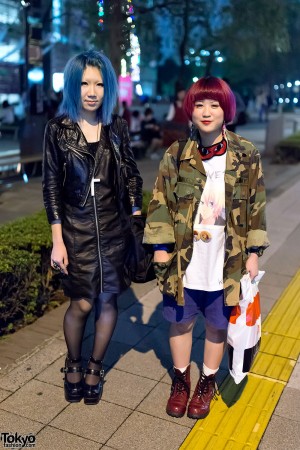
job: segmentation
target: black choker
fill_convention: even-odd
[[[202,147],[199,143],[198,145],[198,149],[202,160],[206,160],[210,159],[215,156],[219,156],[223,155],[226,151],[227,147],[227,143],[225,138],[222,138],[224,139],[220,142],[207,147]]]

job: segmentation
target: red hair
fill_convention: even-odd
[[[236,110],[236,102],[234,94],[227,83],[223,80],[219,78],[211,76],[206,77],[202,77],[191,86],[185,97],[183,107],[190,120],[192,119],[192,115],[195,103],[200,100],[209,99],[218,101],[224,113],[224,119],[225,123],[231,122],[235,116]]]

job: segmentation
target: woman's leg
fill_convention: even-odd
[[[215,338],[211,337],[207,337],[209,333],[208,332],[208,325],[206,328],[206,337],[204,347],[204,365],[213,371],[217,371],[221,363],[223,357],[225,345],[227,337],[227,330],[213,330]],[[212,329],[212,327],[209,328]]]
[[[116,325],[118,313],[117,300],[118,295],[109,293],[101,293],[95,303],[95,331],[93,348],[92,353],[93,360],[102,361],[110,341]],[[93,385],[99,382],[99,377],[95,375],[87,374],[85,380],[87,384]],[[96,364],[90,361],[88,367],[91,369],[99,370],[99,364]]]
[[[170,326],[170,346],[173,362],[175,368],[184,368],[188,366],[190,362],[191,353],[192,345],[192,333],[195,321],[195,320],[188,323],[172,323]]]
[[[68,355],[69,359],[74,360],[81,358],[81,349],[84,332],[87,319],[90,312],[92,308],[92,300],[80,299],[76,300],[72,299],[68,308],[65,314],[63,326],[65,339],[68,351]],[[67,380],[71,383],[76,383],[80,381],[81,377],[81,373],[67,373],[66,376]],[[81,362],[79,362],[74,365],[81,366]]]

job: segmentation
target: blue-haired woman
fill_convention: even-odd
[[[63,98],[59,115],[48,122],[45,130],[43,170],[43,196],[48,219],[52,229],[53,246],[51,256],[51,266],[62,273],[64,292],[71,300],[64,318],[64,332],[68,352],[64,369],[64,388],[66,401],[79,402],[83,397],[86,404],[97,404],[101,398],[104,374],[102,362],[117,321],[117,296],[130,285],[124,269],[125,256],[128,251],[129,224],[125,196],[129,197],[132,214],[140,214],[142,203],[142,181],[131,151],[127,123],[113,112],[117,99],[118,88],[115,73],[108,58],[101,52],[90,50],[71,58],[65,67]],[[95,311],[95,330],[93,346],[84,378],[81,360],[81,349],[86,321],[93,306]]]

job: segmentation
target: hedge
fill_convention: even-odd
[[[48,310],[59,305],[66,300],[61,289],[59,275],[53,274],[50,264],[50,258],[52,245],[51,232],[44,210],[36,214],[15,221],[0,227],[0,336],[10,333],[34,321]],[[143,194],[143,213],[146,213],[151,193],[146,191]]]
[[[300,159],[300,132],[298,132],[288,137],[281,140],[276,147],[276,160],[279,162],[292,162],[299,161]]]

